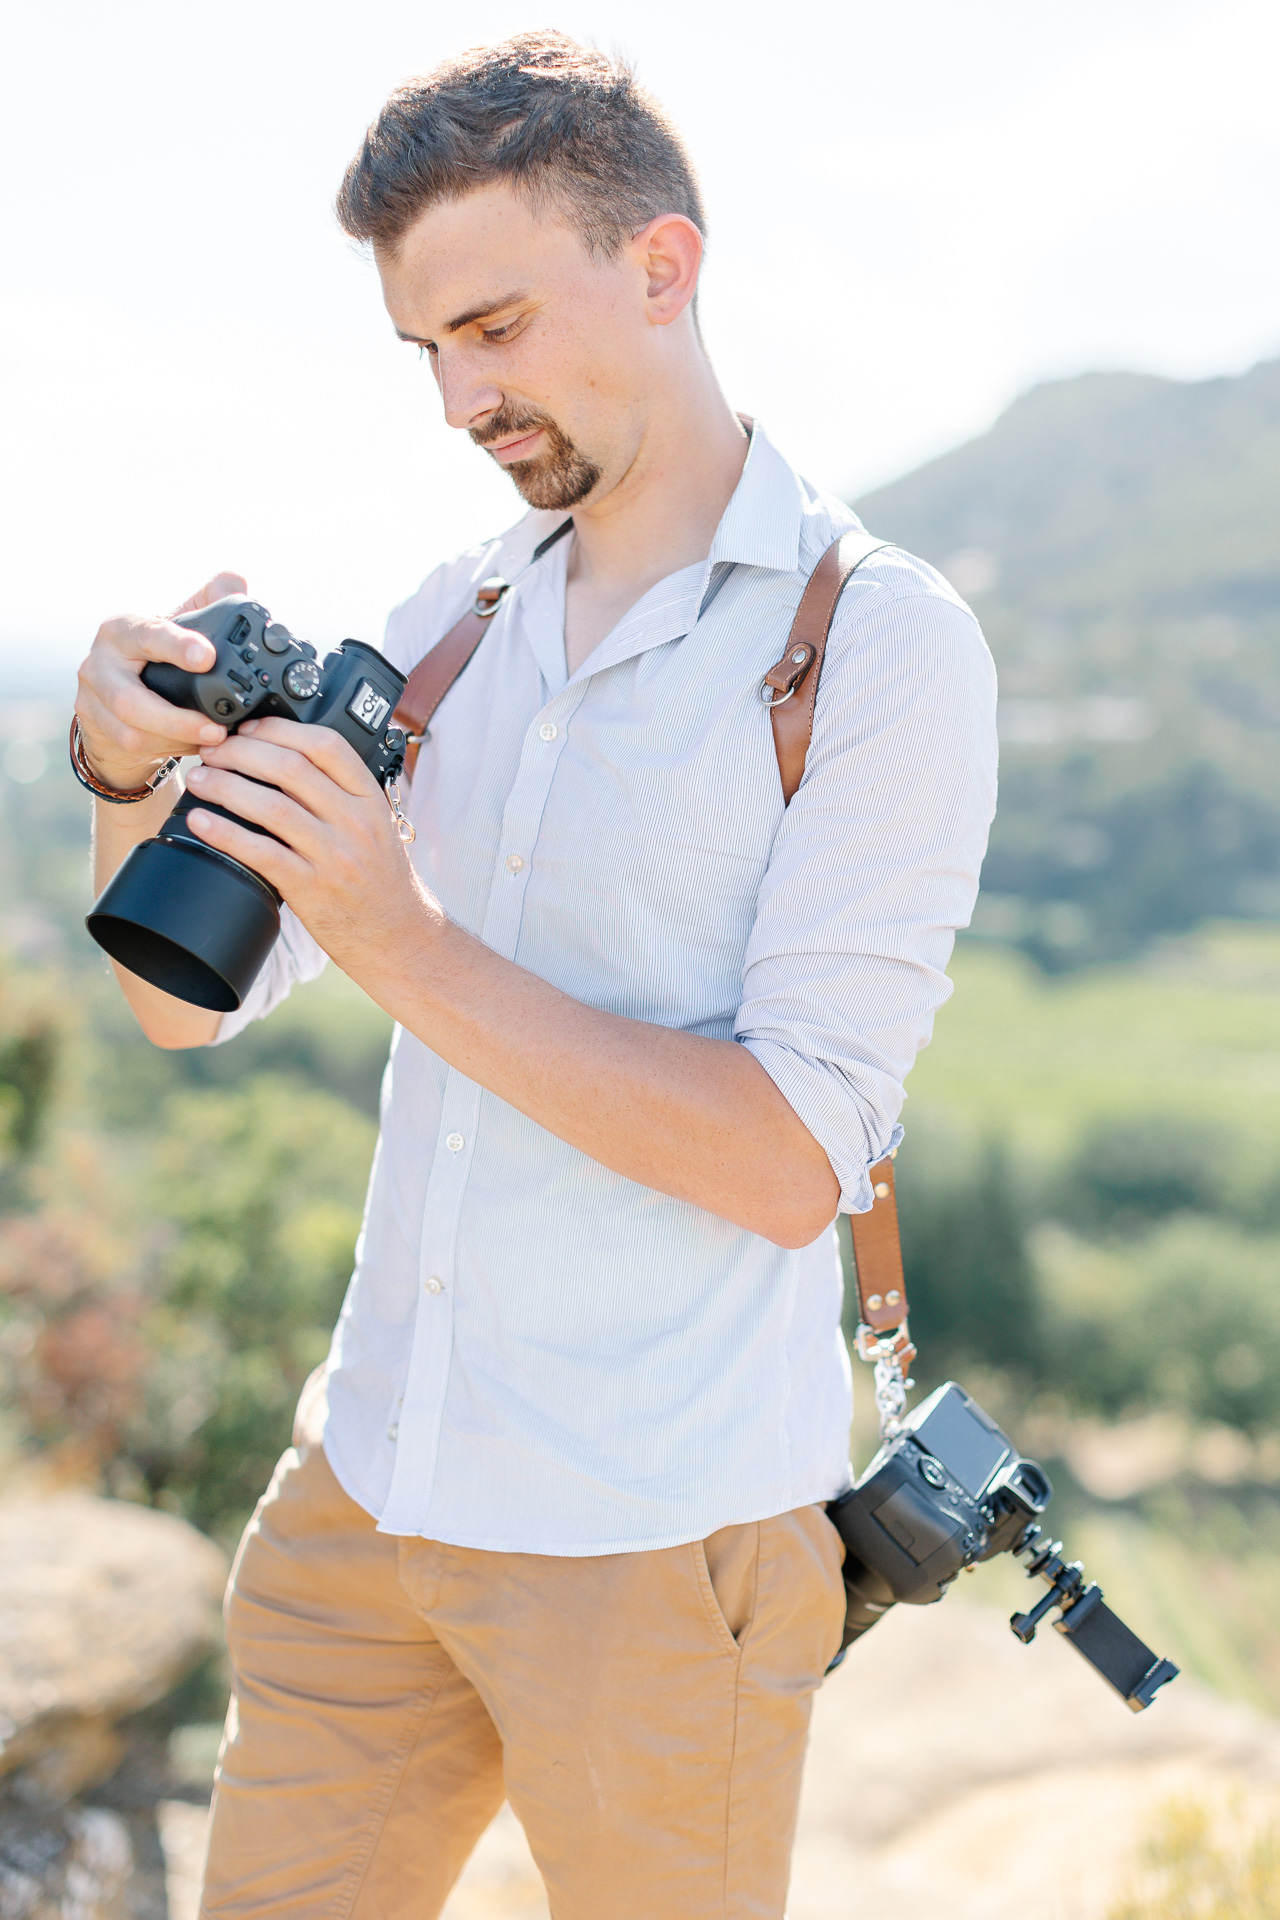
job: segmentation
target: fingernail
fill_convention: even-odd
[[[214,744],[221,742],[223,735],[223,729],[213,724],[201,728],[199,737],[203,742]]]
[[[207,650],[205,646],[197,643],[188,647],[186,651],[187,664],[193,668],[201,666],[207,658]]]
[[[188,778],[190,784],[197,784],[201,782],[205,779],[207,769],[202,765],[191,768]]]
[[[198,828],[212,824],[213,816],[199,809],[192,809],[188,816],[188,823],[194,827]]]
[[[252,719],[243,723],[239,730],[243,734],[251,734],[257,731],[260,723],[256,720]]]

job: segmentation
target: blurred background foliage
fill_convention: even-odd
[[[1143,1636],[1227,1690],[1280,1709],[1280,819],[1273,774],[1280,709],[1280,362],[1236,379],[1186,385],[1117,373],[1059,382],[1024,396],[988,435],[861,503],[866,523],[940,564],[982,618],[1002,673],[1003,790],[978,912],[951,968],[957,989],[911,1079],[898,1183],[921,1388],[957,1374],[1052,1472],[1055,1523]],[[85,935],[87,807],[34,707],[8,706],[0,785],[0,1472],[95,1480],[120,1496],[164,1504],[231,1543],[286,1441],[297,1388],[324,1351],[349,1271],[371,1150],[389,1023],[333,972],[228,1047],[174,1056],[142,1041]],[[1018,1569],[993,1562],[968,1587],[1002,1605],[1023,1597]],[[854,1442],[863,1460],[875,1439],[863,1388]]]

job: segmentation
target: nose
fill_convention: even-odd
[[[438,350],[434,358],[433,369],[442,400],[447,423],[455,429],[475,429],[503,405],[502,390],[483,377],[483,372],[465,352]]]

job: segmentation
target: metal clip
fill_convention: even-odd
[[[398,779],[393,778],[386,783],[385,791],[396,823],[397,832],[401,842],[407,846],[413,844],[416,839],[416,828],[403,811]]]
[[[777,663],[761,683],[760,696],[763,704],[772,708],[783,704],[795,694],[806,677],[816,655],[814,649],[807,643],[803,643]],[[782,673],[787,668],[784,691],[774,684],[771,676]]]
[[[475,615],[482,619],[491,618],[496,612],[511,584],[502,577],[495,575],[482,582],[478,587],[472,610]]]
[[[860,1358],[874,1365],[874,1392],[882,1439],[891,1439],[900,1431],[906,1411],[906,1395],[916,1384],[906,1373],[917,1354],[910,1340],[906,1321],[883,1336],[864,1323],[859,1325],[855,1337],[855,1346]]]

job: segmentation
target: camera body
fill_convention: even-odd
[[[947,1382],[904,1418],[900,1432],[882,1446],[855,1487],[827,1508],[845,1543],[851,1626],[846,1645],[894,1603],[927,1604],[940,1599],[961,1570],[1014,1547],[1051,1499],[1052,1485],[1039,1465],[1020,1456],[1008,1437],[960,1386]]]
[[[165,662],[147,664],[142,673],[143,684],[173,704],[205,713],[234,732],[245,720],[273,716],[329,727],[344,737],[383,786],[398,776],[404,764],[405,737],[391,718],[405,685],[403,676],[374,648],[349,638],[319,664],[314,646],[298,640],[259,604],[244,595],[230,595],[204,609],[182,616],[178,623],[202,634],[214,644],[216,660],[207,672],[191,672]]]
[[[280,934],[280,896],[260,874],[229,855],[212,848],[191,830],[188,816],[196,805],[270,839],[265,829],[207,800],[184,793],[153,838],[133,847],[85,920],[89,933],[124,968],[186,1003],[224,1013],[238,1009]],[[175,705],[202,712],[233,732],[247,720],[273,716],[329,727],[346,740],[381,785],[390,787],[403,768],[407,742],[393,717],[406,680],[375,648],[349,638],[323,661],[248,596],[231,595],[179,621],[213,642],[215,662],[208,672],[192,672],[162,661],[145,666],[142,683]]]
[[[1033,1609],[1010,1619],[1015,1636],[1028,1643],[1052,1608],[1062,1610],[1054,1625],[1137,1712],[1143,1710],[1179,1669],[1157,1656],[1105,1605],[1100,1587],[1086,1583],[1081,1563],[1063,1560],[1061,1543],[1046,1541],[1037,1522],[1052,1497],[1052,1485],[1040,1465],[1021,1456],[998,1424],[956,1383],[941,1386],[904,1418],[851,1490],[828,1505],[827,1512],[845,1543],[846,1626],[838,1658],[895,1603],[928,1604],[941,1599],[960,1572],[1005,1551],[1025,1560],[1028,1576],[1043,1579],[1050,1589]]]

